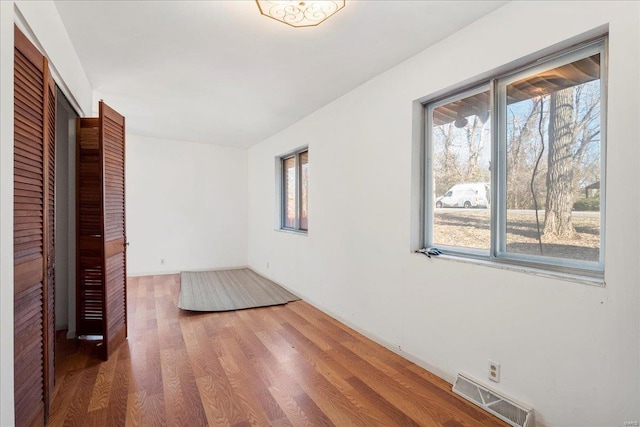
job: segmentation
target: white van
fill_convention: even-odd
[[[449,207],[462,207],[466,208],[477,207],[485,208],[489,207],[490,191],[489,183],[465,183],[461,184],[456,184],[447,191],[444,196],[438,197],[436,200],[436,208]]]

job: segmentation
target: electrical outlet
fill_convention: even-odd
[[[163,265],[165,264],[165,259],[163,258],[160,259],[160,264]]]
[[[269,269],[270,268],[270,264],[268,261],[266,264],[266,268]]]
[[[500,364],[491,360],[489,360],[489,379],[494,382],[499,383],[500,381]]]

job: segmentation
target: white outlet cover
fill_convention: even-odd
[[[500,364],[491,360],[489,360],[488,375],[489,379],[494,382],[499,383],[500,381]]]

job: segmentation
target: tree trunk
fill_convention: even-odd
[[[437,149],[434,148],[435,163],[436,169],[436,191],[437,195],[444,195],[446,191],[454,185],[461,182],[461,177],[459,171],[461,169],[457,155],[454,146],[455,133],[453,124],[448,124],[433,129],[438,129],[440,134],[438,139],[440,144]]]
[[[464,181],[470,182],[477,181],[479,174],[479,170],[478,166],[481,136],[482,130],[482,124],[477,116],[474,116],[473,123],[472,125],[466,127],[467,146],[469,155],[467,166],[467,173]],[[479,136],[480,141],[476,140],[476,136]],[[480,129],[479,135],[476,135]]]
[[[547,184],[546,211],[543,236],[553,238],[572,239],[577,237],[571,218],[573,201],[573,150],[574,94],[574,87],[569,87],[550,94],[549,140]]]

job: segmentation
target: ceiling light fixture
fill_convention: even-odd
[[[467,119],[462,111],[457,112],[457,117],[454,123],[455,127],[457,128],[461,128],[465,127],[468,123],[468,119]]]
[[[293,27],[302,27],[317,26],[340,10],[345,7],[345,1],[287,1],[255,0],[262,15],[269,17]]]

